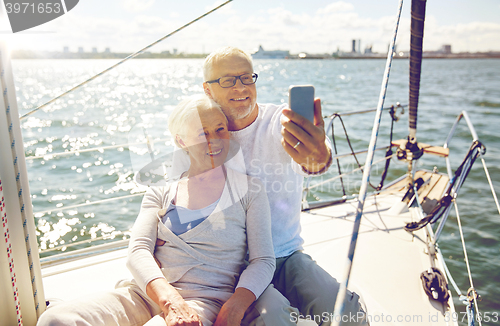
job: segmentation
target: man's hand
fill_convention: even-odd
[[[238,326],[240,325],[245,313],[248,308],[256,299],[255,295],[252,292],[245,288],[237,288],[235,292],[222,307],[213,326]]]
[[[331,153],[325,142],[326,135],[324,129],[324,123],[321,110],[321,102],[318,97],[314,102],[314,124],[299,114],[289,109],[284,109],[281,123],[283,127],[281,132],[283,137],[281,142],[285,150],[292,158],[296,162],[301,165],[306,172],[313,173],[324,170],[326,165],[330,162]]]

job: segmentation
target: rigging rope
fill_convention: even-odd
[[[369,146],[369,150],[366,158],[365,169],[363,175],[363,180],[361,186],[356,216],[347,259],[347,264],[344,276],[344,282],[341,282],[339,290],[334,307],[334,316],[339,316],[341,320],[344,309],[344,302],[346,297],[346,293],[352,266],[363,210],[364,202],[366,198],[367,188],[371,171],[371,166],[375,149],[381,117],[384,102],[388,84],[390,71],[401,14],[402,10],[403,0],[400,0],[395,28],[388,53],[387,58],[376,114]],[[335,320],[336,325],[340,324],[340,320]]]
[[[191,21],[172,32],[166,35],[152,43],[132,54],[131,54],[117,63],[97,74],[56,97],[25,114],[20,117],[20,120],[22,120],[44,107],[52,103],[75,90],[104,74],[115,68],[125,62],[133,58],[142,53],[146,50],[159,43],[201,19],[210,14],[214,12],[220,8],[233,1],[234,0],[227,0],[227,1]]]
[[[338,117],[343,127],[347,142],[351,150],[351,154],[353,151],[352,146],[348,137],[346,129],[342,119],[339,115],[334,115],[332,118],[331,122],[332,130],[331,132],[332,136],[332,142],[334,149],[335,155],[338,155],[338,152],[336,143],[336,139],[334,133],[334,121],[336,117]],[[338,171],[338,176],[339,174],[343,195],[344,196],[346,196],[346,193],[343,181],[342,174],[341,166],[338,156],[336,159]],[[359,162],[358,165],[359,167]]]
[[[438,256],[439,261],[441,261],[444,270],[449,282],[451,283],[454,288],[456,292],[459,297],[462,297],[463,295],[455,281],[451,274],[451,273],[448,268],[444,258],[440,249],[436,243],[436,252]]]
[[[303,197],[303,206],[308,207],[309,205],[306,198],[310,190],[324,184],[340,178],[342,183],[344,197],[347,197],[346,193],[343,186],[342,177],[353,173],[360,170],[362,171],[364,167],[359,164],[356,155],[368,152],[368,150],[354,152],[352,147],[344,124],[342,120],[342,116],[347,116],[372,112],[377,110],[376,108],[365,110],[351,111],[340,113],[334,113],[328,116],[324,116],[325,119],[328,118],[330,119],[326,132],[328,134],[331,127],[332,129],[332,143],[334,144],[335,152],[336,154],[332,157],[337,161],[337,165],[340,166],[339,159],[344,157],[353,156],[358,164],[358,168],[346,173],[342,173],[339,166],[339,175],[311,186],[310,187],[311,175],[307,179],[306,185],[303,189],[304,194]],[[402,105],[398,102],[395,107],[393,104],[391,107],[382,109],[388,109],[392,119],[391,126],[390,142],[388,146],[375,148],[375,151],[386,149],[387,151],[384,159],[376,161],[373,164],[386,160],[385,169],[382,174],[381,181],[377,188],[370,184],[375,189],[379,191],[383,188],[383,184],[386,176],[389,165],[387,161],[391,159],[393,156],[391,148],[392,144],[393,129],[394,123],[400,119],[396,114],[398,108],[401,108],[401,114],[404,114],[404,108],[408,105]],[[338,117],[341,120],[348,144],[351,150],[351,153],[337,154],[337,151],[335,137],[333,129],[334,119]]]
[[[339,176],[343,175],[339,159],[335,136],[334,131],[334,124],[335,118],[339,119],[341,123],[347,143],[351,152],[350,156],[351,155],[354,159],[359,169],[363,172],[363,168],[358,159],[352,145],[343,120],[341,115],[337,113],[331,114],[331,123],[332,129],[331,133],[332,139],[332,143],[334,148],[335,154],[334,158],[336,159],[337,163],[338,170]],[[384,170],[382,174],[380,184],[376,187],[370,181],[369,184],[374,190],[381,190],[383,186],[385,178],[386,178],[390,162],[389,158],[392,158],[392,148],[393,132],[394,122],[398,120],[395,114],[395,108],[396,107],[392,106],[388,109],[391,116],[391,124],[390,139],[388,149],[386,153],[386,162]],[[346,193],[342,177],[340,177],[341,185],[344,197]]]
[[[17,317],[17,325],[22,326],[23,324],[20,301],[19,300],[19,293],[17,285],[17,280],[15,271],[13,258],[12,251],[12,247],[11,243],[7,217],[6,213],[5,200],[3,194],[3,187],[0,179],[0,195],[1,199],[0,204],[0,213],[1,217],[5,243],[7,250],[7,255],[9,266],[13,291],[14,298]]]
[[[390,112],[391,117],[391,127],[390,132],[389,147],[387,151],[385,156],[388,157],[392,157],[393,153],[392,148],[393,132],[394,126],[394,122],[398,120],[396,116],[396,111],[392,105],[389,112]],[[390,164],[390,160],[387,160],[385,166],[384,170],[382,174],[380,183],[379,184],[375,189],[379,192],[383,187],[389,168]]]
[[[341,174],[320,182],[308,187],[307,189],[310,190],[318,187],[326,183],[333,181],[342,177],[347,176],[354,173],[358,171],[362,171],[364,167],[365,166],[361,166],[357,168],[350,171],[346,173]],[[385,157],[373,162],[372,165],[377,164],[384,161],[389,160],[394,156],[394,154],[390,156],[385,156]]]
[[[429,214],[417,222],[406,223],[405,230],[410,232],[418,230],[424,227],[428,224],[433,224],[445,213],[457,195],[459,187],[462,185],[469,173],[475,161],[479,155],[485,152],[485,147],[480,141],[474,141],[461,164],[457,169],[453,178],[448,186],[447,190],[437,204]]]
[[[4,52],[0,50],[0,83],[2,88],[4,104],[5,106],[7,122],[12,154],[14,172],[16,179],[17,190],[21,217],[23,222],[23,230],[30,275],[33,296],[37,319],[43,311],[45,306],[45,302],[42,303],[37,289],[36,275],[34,266],[33,253],[30,242],[30,234],[28,228],[28,217],[26,211],[24,200],[23,188],[21,184],[21,174],[20,174],[18,157],[16,149],[16,143],[14,135],[14,130],[12,120],[11,107],[8,98],[8,92],[7,83],[5,79],[6,70],[3,64],[3,58]]]
[[[334,148],[335,153],[337,156],[338,152],[335,139],[334,130],[334,122],[335,118],[339,119],[341,123],[347,143],[351,152],[351,155],[354,159],[359,169],[360,167],[362,172],[364,170],[363,169],[355,153],[353,148],[348,134],[343,120],[341,116],[337,114],[333,114],[335,115],[332,115],[332,141]],[[343,175],[342,174],[342,171],[340,162],[338,156],[336,159],[339,176]],[[344,185],[343,180],[344,179],[340,178],[343,194],[345,197],[346,195],[345,189]],[[369,181],[369,185],[374,189],[376,189],[377,188],[370,183]],[[391,133],[391,137],[392,139],[392,135]]]
[[[408,223],[403,229],[412,232],[422,228],[430,223],[436,222],[444,213],[448,211],[448,207],[453,203],[455,208],[458,226],[460,234],[464,255],[464,259],[466,264],[470,286],[467,296],[462,295],[456,284],[450,274],[443,259],[443,264],[445,271],[449,276],[460,298],[466,305],[469,325],[474,325],[474,314],[476,314],[479,325],[482,326],[481,318],[477,301],[477,293],[474,287],[463,232],[460,216],[457,204],[455,199],[461,186],[465,180],[478,156],[482,156],[485,152],[485,146],[476,139],[472,144],[463,161],[456,171],[454,176],[449,185],[445,193],[436,206],[428,215],[417,222]],[[442,256],[438,249],[438,254]]]
[[[500,215],[500,207],[498,199],[494,188],[492,182],[489,172],[482,154],[480,154],[480,156],[483,166],[488,182],[494,199],[497,209],[497,210]]]
[[[467,253],[460,217],[457,204],[454,200],[454,205],[456,213],[457,220],[464,254],[464,258],[466,265],[468,273],[469,280],[471,288],[469,289],[467,297],[469,297],[469,293],[472,291],[472,299],[468,298],[469,300],[474,302],[479,323],[480,326],[482,325],[480,316],[479,309],[477,302],[477,294],[474,287],[471,272],[470,266]],[[472,321],[474,315],[473,310],[474,312],[473,306],[471,310],[472,312]],[[468,305],[468,309],[469,311],[469,307]]]

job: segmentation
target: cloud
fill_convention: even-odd
[[[294,14],[291,12],[282,8],[272,8],[267,11],[270,16],[272,20],[272,25],[298,26],[307,25],[311,23],[311,17],[306,14]]]
[[[141,12],[146,10],[153,6],[155,2],[155,0],[122,0],[122,5],[125,10],[131,13]]]
[[[94,18],[74,14],[72,15],[65,15],[42,27],[55,33],[45,34],[41,37],[33,34],[16,34],[12,35],[14,49],[24,49],[56,51],[62,51],[64,46],[68,46],[70,51],[75,51],[79,47],[83,47],[86,52],[97,46],[99,52],[108,47],[113,51],[129,53],[134,52],[181,26],[175,19],[164,19],[156,16],[142,15],[135,16],[132,20],[116,19],[106,17]],[[159,52],[163,49],[160,44],[149,51]]]
[[[473,22],[465,24],[457,24],[445,26],[440,26],[433,17],[430,22],[426,21],[424,41],[427,46],[435,50],[444,44],[452,44],[452,52],[474,52],[478,51],[485,52],[494,50],[499,51],[500,37],[500,24],[488,22]]]
[[[341,2],[335,2],[324,7],[309,15],[304,13],[297,14],[280,7],[272,8],[257,16],[248,16],[237,25],[228,29],[234,34],[245,35],[247,49],[253,49],[259,45],[263,45],[265,49],[271,50],[276,49],[289,50],[293,53],[305,52],[316,53],[330,53],[336,51],[338,46],[343,51],[350,51],[352,39],[362,40],[363,47],[374,44],[374,50],[385,52],[392,36],[395,23],[395,17],[383,17],[375,19],[360,17],[352,4]]]
[[[233,3],[229,3],[217,10],[218,15],[219,14],[228,15],[233,15],[237,13],[234,9],[233,7]],[[217,0],[211,5],[205,6],[205,11],[209,11],[221,5],[227,1]]]
[[[317,13],[321,15],[322,14],[340,13],[345,12],[353,11],[355,8],[353,4],[348,3],[342,1],[336,2],[335,2],[328,5],[324,8],[317,9]]]
[[[361,50],[372,44],[374,52],[385,53],[392,38],[396,19],[395,15],[389,15],[373,18],[362,16],[354,4],[342,1],[337,1],[311,11],[295,11],[285,5],[251,11],[229,4],[215,13],[210,18],[201,20],[154,47],[151,51],[158,52],[175,48],[182,52],[209,52],[223,46],[234,45],[251,52],[260,45],[269,50],[279,49],[288,50],[292,53],[306,52],[313,53],[331,53],[337,50],[350,51],[353,38],[361,41]],[[69,46],[72,51],[82,45],[86,51],[93,47],[103,48],[108,47],[117,52],[133,52],[180,27],[192,18],[174,11],[162,13],[151,10],[136,14],[127,19],[120,16],[95,18],[91,16],[83,16],[74,12],[44,25],[43,30],[55,31],[51,34],[35,35],[15,35],[17,42],[15,49],[61,50],[63,46]],[[478,22],[442,25],[434,16],[428,15],[426,19],[424,46],[424,50],[437,50],[444,44],[451,44],[453,52],[500,50],[500,24],[495,22]],[[398,50],[409,50],[410,19],[402,16],[397,40]],[[129,4],[129,10],[140,3],[142,7],[153,6],[154,0],[136,1],[122,0],[122,5]],[[216,1],[209,9],[213,8],[223,1]]]

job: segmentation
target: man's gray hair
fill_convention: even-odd
[[[193,95],[183,100],[177,105],[172,113],[169,117],[168,122],[168,127],[176,145],[179,147],[182,147],[177,143],[176,135],[182,136],[186,136],[186,127],[189,120],[192,114],[199,114],[199,111],[213,108],[218,110],[225,116],[219,105],[214,101],[204,94],[196,94],[198,95]]]
[[[227,46],[228,47],[221,48],[213,52],[207,56],[204,62],[203,66],[203,70],[204,80],[207,81],[216,78],[212,74],[212,70],[214,65],[218,64],[219,61],[231,56],[240,56],[246,58],[253,69],[252,59],[250,55],[246,52],[240,49],[235,47]]]

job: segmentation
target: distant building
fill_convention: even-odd
[[[110,53],[111,52],[109,47],[106,47],[104,51],[104,53]]]
[[[92,48],[92,53],[98,53],[97,48],[95,47]]]
[[[70,47],[66,46],[64,47],[63,48],[63,52],[65,53],[69,53],[69,48]]]
[[[268,51],[264,50],[262,46],[259,46],[259,47],[258,51],[252,54],[252,58],[257,59],[283,59],[289,57],[290,55],[289,51],[280,50],[276,50]]]
[[[354,53],[361,53],[361,40],[357,40],[353,39],[352,42],[352,48],[351,52]]]
[[[443,45],[440,50],[439,52],[446,53],[446,54],[450,54],[452,53],[451,46],[452,45],[446,45],[448,44],[444,45]]]
[[[84,53],[83,47],[78,47],[78,53]]]

